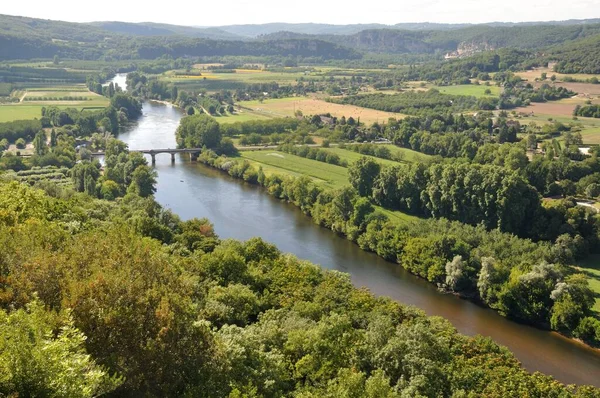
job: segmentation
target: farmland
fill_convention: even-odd
[[[315,181],[323,183],[331,187],[340,187],[348,184],[348,176],[346,168],[281,152],[273,151],[253,151],[249,152],[242,152],[242,157],[250,160],[257,164],[262,164],[270,166],[280,170],[286,174],[290,172],[296,175],[306,175],[314,179]]]
[[[389,149],[393,157],[399,157],[402,162],[411,163],[421,161],[430,158],[430,156],[412,150],[391,145],[383,145]],[[353,151],[348,149],[344,149],[335,147],[325,149],[328,151],[337,154],[342,160],[346,160],[350,164],[356,161],[365,155]],[[400,163],[397,161],[368,156],[383,165],[396,165]]]
[[[34,87],[13,91],[11,95],[21,101],[0,105],[0,122],[4,122],[37,118],[41,118],[41,110],[43,107],[56,106],[62,109],[68,108],[87,109],[105,108],[109,102],[107,98],[90,91],[83,85],[57,85],[45,87]]]
[[[343,167],[329,164],[277,151],[249,151],[247,152],[242,152],[241,156],[246,159],[257,168],[261,166],[266,174],[290,175],[296,177],[303,175],[309,176],[316,182],[331,188],[340,188],[349,185],[347,169]],[[410,221],[418,218],[398,211],[393,211],[377,207],[378,210],[385,214],[391,219],[395,221]]]
[[[457,95],[474,96],[478,98],[482,97],[486,97],[499,96],[501,92],[501,88],[497,86],[493,85],[488,86],[482,85],[469,84],[467,85],[461,85],[439,86],[432,86],[431,88],[437,89],[439,91],[444,94]],[[490,94],[486,94],[486,90],[490,90]]]
[[[346,117],[360,118],[360,121],[369,124],[376,122],[386,122],[390,117],[397,118],[401,118],[405,116],[401,114],[381,111],[356,106],[331,103],[325,101],[314,97],[292,97],[294,98],[276,99],[269,99],[262,101],[242,101],[238,105],[249,110],[274,117],[280,117],[293,116],[296,111],[300,111],[306,115],[330,113],[332,116],[339,117],[345,116]]]

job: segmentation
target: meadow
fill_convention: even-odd
[[[310,159],[304,158],[294,155],[276,151],[249,151],[241,153],[241,156],[258,164],[265,165],[278,169],[284,173],[290,172],[294,175],[307,175],[317,182],[326,184],[331,187],[338,188],[348,184],[348,176],[347,169],[343,167],[329,164]],[[277,171],[272,169],[268,171]]]
[[[469,84],[465,85],[437,86],[430,86],[444,94],[457,95],[474,96],[478,98],[485,97],[498,97],[501,92],[501,88],[497,86],[493,85],[487,86],[482,84],[478,85],[474,84]],[[490,90],[490,94],[486,94],[486,90]]]
[[[270,151],[247,151],[241,152],[241,157],[249,161],[255,168],[262,167],[265,174],[289,175],[296,177],[304,175],[308,176],[314,181],[331,188],[340,188],[349,185],[347,169],[343,167],[329,164],[277,151],[268,150]],[[393,221],[409,221],[416,220],[417,217],[397,211],[388,210],[375,206],[380,211],[386,215]]]
[[[365,156],[373,159],[384,166],[392,165],[399,165],[398,161],[379,158],[377,157],[361,154],[352,150],[335,147],[326,148],[327,151],[337,154],[342,160],[346,160],[350,164]],[[428,159],[431,156],[408,149],[398,147],[394,145],[382,145],[388,148],[393,155],[400,157],[400,162],[412,163]]]
[[[579,271],[583,272],[588,278],[589,283],[591,288],[595,293],[596,297],[596,301],[593,309],[600,317],[600,255],[596,254],[593,254],[584,259],[579,261],[579,262],[575,268]]]

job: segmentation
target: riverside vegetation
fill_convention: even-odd
[[[245,242],[218,239],[207,219],[183,221],[148,197],[142,198],[133,189],[119,202],[103,200],[67,189],[48,188],[47,192],[14,182],[0,185],[0,229],[2,276],[0,303],[0,393],[5,394],[88,397],[106,394],[114,396],[283,396],[288,395],[345,397],[358,396],[372,397],[485,395],[490,396],[599,396],[598,390],[590,387],[567,387],[542,374],[528,374],[508,351],[486,338],[462,336],[443,318],[427,318],[420,311],[353,287],[347,275],[322,269],[281,252],[256,237]]]
[[[116,136],[141,114],[143,98],[171,102],[186,112],[176,133],[177,146],[204,149],[198,160],[296,205],[318,224],[449,292],[477,302],[515,320],[562,333],[596,347],[600,345],[599,294],[592,274],[572,266],[600,252],[600,219],[593,207],[600,194],[600,164],[597,147],[581,152],[582,144],[597,140],[596,76],[571,73],[596,73],[600,24],[531,26],[483,26],[442,30],[375,29],[356,33],[303,35],[288,31],[249,40],[227,30],[112,23],[79,24],[0,16],[0,59],[0,165],[0,396],[268,396],[337,397],[490,396],[599,397],[598,388],[564,385],[541,373],[528,374],[510,352],[487,338],[462,336],[445,320],[353,287],[348,275],[327,271],[286,254],[257,238],[242,242],[219,239],[208,219],[183,220],[154,201],[157,175],[141,154],[130,151]],[[562,107],[557,115],[533,115],[534,104]],[[239,152],[238,147],[276,145],[278,152]],[[474,53],[445,61],[442,54],[460,50],[467,43]],[[125,71],[127,90],[106,80]],[[104,166],[92,159],[91,151],[105,151]]]

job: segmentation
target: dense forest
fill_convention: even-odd
[[[453,396],[469,394],[493,396],[598,396],[598,391],[584,386],[576,390],[561,385],[548,376],[527,373],[510,352],[486,338],[460,336],[448,322],[440,318],[428,318],[417,310],[353,287],[347,275],[322,269],[283,253],[257,238],[244,242],[219,240],[207,219],[183,221],[148,198],[129,193],[122,202],[109,202],[54,189],[51,194],[15,183],[0,183],[1,298],[0,303],[0,393],[7,395],[90,397],[105,394],[116,396],[267,396],[348,397]]]

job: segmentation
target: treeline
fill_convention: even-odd
[[[79,110],[75,108],[60,109],[60,108],[53,106],[42,108],[41,121],[42,127],[60,127],[70,125],[75,126],[77,133],[83,136],[89,136],[100,129],[104,132],[110,132],[115,134],[119,132],[119,126],[124,124],[140,116],[142,107],[141,102],[127,94],[117,93],[111,98],[110,105],[105,109],[98,111]]]
[[[224,136],[232,137],[233,136],[254,134],[267,135],[289,131],[293,131],[297,129],[301,123],[301,121],[295,118],[274,118],[276,119],[263,120],[259,120],[226,124],[222,125],[221,129]]]
[[[62,395],[88,397],[103,395],[185,396],[212,397],[240,396],[249,391],[258,396],[336,396],[397,397],[409,395],[440,396],[467,394],[520,396],[529,394],[586,397],[598,396],[595,387],[567,387],[546,376],[527,372],[513,355],[487,338],[461,336],[445,319],[425,317],[422,312],[353,287],[348,275],[322,269],[284,254],[256,237],[245,242],[219,240],[207,219],[183,221],[148,198],[131,195],[119,202],[100,201],[83,194],[67,195],[64,190],[52,191],[57,198],[15,183],[0,185],[0,241],[5,259],[0,307],[0,370],[0,393],[7,395]],[[161,239],[147,238],[155,225],[169,232]],[[570,288],[558,301],[564,301],[577,290]]]
[[[600,118],[600,105],[588,105],[580,106],[582,105],[577,105],[574,110],[573,114],[576,116]]]
[[[454,59],[442,62],[429,62],[416,66],[412,64],[405,73],[405,79],[408,81],[417,81],[422,80],[434,82],[438,84],[470,84],[472,79],[476,79],[480,81],[488,81],[492,80],[490,73],[522,70],[529,69],[534,66],[539,66],[540,62],[536,60],[533,54],[527,51],[518,50],[509,48],[505,48],[492,51],[487,51],[464,58]]]
[[[22,120],[0,123],[0,141],[6,139],[9,143],[13,143],[22,138],[27,141],[31,141],[37,132],[42,129],[42,125],[40,121],[36,119],[32,120]]]
[[[360,196],[354,188],[348,187],[336,190],[325,189],[307,177],[296,178],[265,174],[260,167],[257,171],[249,162],[217,156],[213,153],[205,152],[199,157],[199,161],[224,171],[234,177],[264,187],[269,194],[293,203],[320,225],[345,236],[365,250],[372,251],[389,261],[397,262],[407,269],[433,283],[479,301],[508,317],[524,322],[572,334],[594,344],[598,330],[595,325],[600,325],[592,316],[591,308],[594,302],[594,296],[584,275],[574,274],[565,265],[572,261],[581,242],[567,235],[561,236],[556,244],[537,243],[497,230],[488,230],[482,225],[474,226],[442,219],[431,219],[399,224],[388,221],[386,216],[376,211],[368,198]],[[524,207],[496,211],[498,219],[491,221],[517,227],[523,224],[517,218],[530,209],[527,197],[539,201],[536,192],[519,178],[498,169],[495,174],[505,180],[499,185],[488,182],[495,189],[504,187],[515,188],[515,195],[509,195],[507,200]],[[365,160],[353,169],[368,168],[375,176],[381,167],[372,160]],[[386,189],[401,192],[395,184],[389,183]],[[359,188],[370,188],[363,178],[358,180],[364,183]],[[505,205],[501,198],[497,206],[501,208]],[[421,164],[407,168],[424,168]],[[525,193],[525,199],[514,197]],[[491,209],[494,205],[481,203]],[[486,167],[472,167],[480,171]],[[404,181],[405,174],[398,175]],[[470,210],[478,211],[476,206]]]
[[[340,144],[339,148],[349,150],[365,155],[373,156],[379,158],[398,161],[403,161],[403,156],[399,153],[395,154],[391,152],[389,148],[383,145],[372,144],[368,143],[362,144]]]
[[[561,86],[557,86],[546,84],[541,85],[539,88],[535,88],[529,83],[515,82],[511,79],[504,79],[509,84],[504,84],[504,88],[497,106],[501,109],[509,109],[523,106],[527,106],[532,102],[536,102],[540,103],[573,97],[576,93]]]
[[[317,148],[313,147],[309,147],[305,145],[299,146],[292,144],[286,144],[278,147],[278,150],[298,156],[330,164],[344,167],[348,167],[348,162],[340,158],[337,154],[332,152],[325,149]]]
[[[442,94],[436,90],[432,89],[426,92],[410,91],[399,94],[362,94],[335,98],[329,97],[327,101],[342,104],[347,104],[390,112],[414,115],[421,115],[452,112],[458,112],[476,109],[477,103],[477,98],[470,96],[459,96]]]
[[[449,163],[426,166],[422,164],[393,166],[381,169],[379,164],[368,158],[363,158],[349,168],[350,182],[362,197],[373,198],[374,202],[384,207],[422,216],[455,220],[474,225],[482,224],[489,229],[495,229],[527,237],[528,228],[534,224],[534,218],[540,206],[540,197],[536,190],[523,178],[516,173],[500,167],[488,165]]]
[[[474,163],[447,162],[427,166],[423,164],[401,165],[383,168],[376,162],[367,158],[353,164],[349,170],[350,182],[361,195],[386,208],[399,210],[421,216],[456,220],[473,225],[481,225],[538,241],[543,240],[553,242],[562,237],[571,242],[574,259],[584,258],[590,251],[597,252],[600,247],[600,223],[593,210],[579,206],[571,199],[553,202],[541,202],[538,188],[529,183],[536,182],[536,176],[549,175],[566,186],[572,186],[572,190],[562,192],[567,196],[576,194],[576,184],[552,173],[539,173],[540,166],[544,164],[543,160],[535,160],[530,167],[522,159],[526,157],[518,151],[501,151],[496,154],[505,159],[504,167],[484,156],[476,157]],[[597,176],[597,172],[581,183],[580,189],[593,190],[589,185],[596,184]],[[549,166],[558,169],[560,162]],[[584,167],[590,166],[581,162]]]

